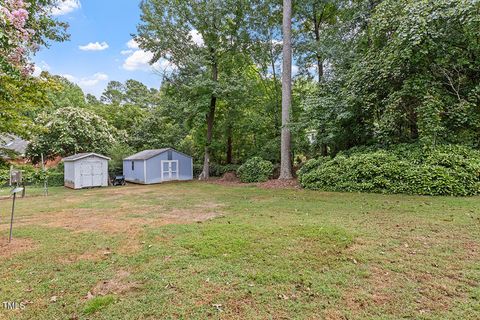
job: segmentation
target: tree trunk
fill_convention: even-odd
[[[209,167],[211,147],[212,140],[213,134],[214,120],[216,107],[216,103],[217,97],[213,93],[211,96],[209,109],[206,117],[207,127],[207,137],[206,141],[205,150],[204,163],[202,172],[199,177],[199,180],[209,180]],[[212,68],[212,80],[217,83],[218,80],[218,66],[215,58],[211,60],[213,61]]]
[[[320,17],[321,18],[317,18],[316,7],[314,3],[313,6],[313,14],[314,36],[318,46],[320,40],[320,25],[325,9],[323,6],[322,13]],[[319,53],[317,51],[316,56],[317,62],[318,76],[318,80],[319,84],[322,81],[324,74],[323,60]]]
[[[226,163],[228,164],[232,164],[233,160],[233,144],[232,129],[231,125],[228,125],[227,130],[227,142],[226,159]]]
[[[281,142],[281,162],[279,179],[284,180],[292,179],[291,143],[291,135],[289,126],[291,102],[292,98],[292,55],[291,32],[292,6],[291,0],[283,0],[283,54],[282,87],[282,119]]]
[[[275,109],[274,114],[275,129],[280,127],[280,120],[278,116],[277,111],[282,107],[280,106],[281,102],[278,98],[279,98],[279,92],[277,82],[277,76],[275,68],[275,60],[274,55],[273,48],[271,45],[270,54],[270,60],[272,71],[274,89]]]
[[[324,143],[322,143],[321,146],[321,155],[324,157],[328,156],[328,146]]]

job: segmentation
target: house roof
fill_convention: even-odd
[[[164,148],[160,149],[156,149],[146,150],[139,152],[124,159],[125,160],[147,160],[163,153],[167,151],[171,150],[184,155],[191,158],[191,157],[183,153],[173,149],[174,148]]]
[[[27,147],[29,143],[29,141],[23,139],[15,135],[11,134],[3,134],[5,135],[0,135],[0,149],[4,149],[12,151],[20,155],[25,155]]]
[[[107,160],[111,160],[110,158],[99,154],[93,153],[79,153],[77,154],[63,158],[63,160],[64,162],[73,161],[79,160],[90,156],[94,156],[102,158]]]

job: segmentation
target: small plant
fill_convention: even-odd
[[[115,298],[111,295],[107,295],[105,296],[101,296],[95,297],[88,301],[85,306],[83,310],[85,314],[92,314],[98,311],[115,302]]]
[[[237,175],[243,183],[258,182],[263,182],[268,180],[272,173],[274,168],[273,164],[269,161],[263,159],[259,157],[254,157],[245,162],[242,166],[239,167],[237,171]]]

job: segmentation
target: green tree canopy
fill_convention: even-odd
[[[37,135],[32,141],[27,150],[27,155],[35,162],[39,162],[42,152],[46,158],[53,158],[57,156],[68,156],[76,153],[85,152],[92,152],[105,153],[116,140],[116,130],[112,127],[102,118],[95,114],[83,109],[70,107],[58,109],[58,110],[51,114],[44,113],[37,118],[37,122],[44,126],[44,131]]]

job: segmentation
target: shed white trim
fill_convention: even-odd
[[[179,161],[177,160],[161,160],[161,180],[163,181],[178,180],[179,178]],[[164,164],[165,164],[168,163],[168,171],[164,171]],[[165,173],[168,173],[168,180],[165,179]],[[175,163],[175,169],[176,170],[172,169],[172,164]],[[172,174],[176,175],[175,176],[174,178]]]
[[[63,158],[62,161],[66,162],[71,161],[75,161],[88,157],[93,156],[101,158],[107,160],[111,160],[111,158],[95,153],[80,153],[67,157]]]
[[[147,176],[147,161],[146,158],[143,162],[144,172],[144,181],[146,185],[148,183]]]

